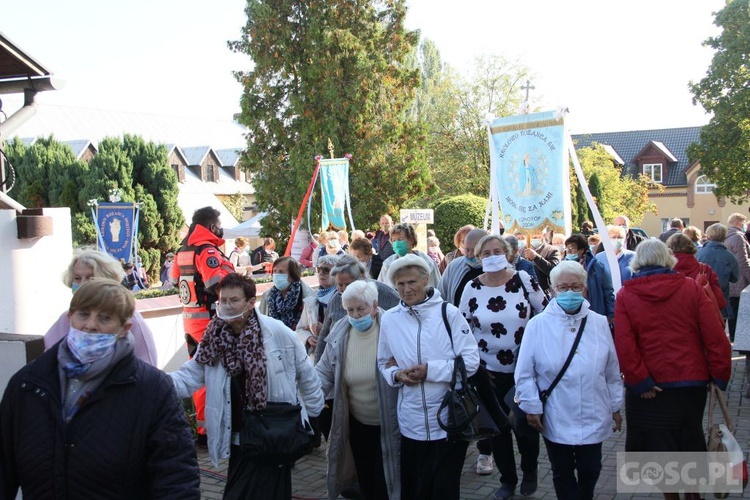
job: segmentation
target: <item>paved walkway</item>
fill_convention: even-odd
[[[306,500],[327,498],[325,482],[326,465],[325,448],[321,447],[298,462],[293,471],[293,494],[295,499]],[[727,393],[729,410],[736,427],[735,436],[745,452],[750,451],[750,402],[745,396],[746,382],[744,368],[744,358],[734,353],[733,374]],[[627,499],[664,498],[660,495],[643,495],[617,494],[615,472],[617,451],[624,451],[625,432],[617,435],[603,444],[603,470],[597,485],[597,499]],[[474,500],[490,498],[499,484],[499,476],[496,468],[494,474],[487,476],[477,476],[474,469],[477,457],[476,446],[470,445],[461,480],[461,499]],[[201,468],[201,479],[202,499],[220,499],[225,482],[226,462],[218,469],[214,469],[204,449],[199,451],[199,460]],[[555,499],[550,468],[544,444],[542,442],[539,463],[539,489],[533,496],[516,498]],[[750,487],[744,496],[750,499]],[[733,495],[728,498],[742,498],[742,495]]]

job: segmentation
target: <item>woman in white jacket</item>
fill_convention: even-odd
[[[516,392],[520,408],[527,413],[528,423],[542,433],[552,468],[554,486],[558,498],[570,498],[591,499],[601,470],[602,442],[621,426],[620,408],[623,402],[623,389],[618,361],[607,318],[590,310],[585,297],[586,272],[578,263],[566,261],[557,265],[550,273],[551,287],[556,296],[543,312],[530,320],[524,334],[515,370]],[[560,371],[571,350],[584,317],[588,318],[571,363],[545,403],[540,400],[539,391],[548,389]]]
[[[264,409],[267,402],[301,404],[306,415],[316,417],[324,405],[320,381],[311,361],[294,333],[281,322],[257,313],[255,309],[256,288],[253,279],[233,273],[225,277],[216,287],[219,296],[217,316],[209,323],[195,357],[171,375],[178,397],[187,397],[199,387],[206,384],[206,421],[209,454],[216,467],[219,460],[229,458],[228,477],[224,493],[224,499],[262,498],[267,499],[291,499],[291,467],[271,465],[254,461],[243,454],[239,445],[239,433],[242,428],[244,411]]]
[[[408,254],[395,261],[389,270],[389,279],[395,286],[401,298],[401,304],[383,314],[378,347],[378,366],[387,383],[399,389],[397,413],[401,437],[401,499],[460,499],[460,477],[468,443],[464,441],[453,442],[448,441],[446,432],[439,427],[437,420],[439,407],[451,381],[455,356],[462,355],[469,376],[480,366],[477,344],[466,321],[455,306],[448,304],[446,311],[451,333],[447,330],[443,316],[443,302],[438,291],[429,287],[430,267],[420,256]]]

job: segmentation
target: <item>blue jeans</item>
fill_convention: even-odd
[[[595,486],[601,472],[602,448],[602,443],[586,445],[567,445],[555,443],[544,438],[553,474],[553,483],[558,500],[592,500]]]

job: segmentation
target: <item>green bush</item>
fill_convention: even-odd
[[[483,227],[487,203],[487,199],[471,194],[466,194],[442,199],[434,207],[434,215],[435,223],[433,227],[437,236],[441,243],[441,250],[446,253],[454,249],[453,239],[457,230],[464,225],[471,224],[477,227]]]

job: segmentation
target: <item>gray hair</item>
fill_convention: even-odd
[[[607,225],[606,228],[611,238],[613,233],[617,233],[622,239],[626,238],[627,234],[625,227],[614,225]]]
[[[475,256],[479,257],[485,245],[491,241],[497,241],[501,244],[502,249],[506,255],[510,253],[510,251],[508,243],[504,236],[491,234],[483,237],[478,242],[475,247]]]
[[[326,254],[326,255],[319,257],[317,261],[318,266],[324,265],[329,266],[332,268],[337,265],[337,264],[340,259],[340,255],[330,255]]]
[[[350,284],[343,293],[341,298],[343,307],[355,301],[362,301],[369,305],[376,305],[378,298],[378,291],[376,285],[368,281],[363,280],[359,281],[356,281]]]
[[[514,235],[504,235],[503,237],[510,248],[510,252],[514,252],[518,250],[519,241],[517,237]]]
[[[747,219],[745,215],[741,213],[734,213],[729,216],[727,221],[727,225],[732,226],[733,226],[739,222],[740,222],[744,223]]]
[[[331,269],[331,276],[334,277],[341,273],[349,274],[354,280],[367,279],[367,271],[365,265],[360,262],[357,258],[351,255],[341,255],[334,267]]]
[[[709,240],[717,242],[724,242],[727,236],[727,227],[720,223],[715,223],[708,227],[705,232],[705,237]]]
[[[674,268],[677,261],[670,250],[665,243],[657,239],[649,239],[638,244],[635,251],[636,253],[631,262],[630,267],[634,274],[647,266],[657,266],[666,267],[670,269]]]
[[[74,277],[74,268],[77,262],[87,266],[92,269],[94,277],[112,279],[119,282],[124,279],[125,273],[120,262],[110,255],[104,252],[91,248],[81,248],[75,251],[74,256],[69,266],[63,274],[62,282],[71,289]]]
[[[587,279],[586,269],[577,262],[563,260],[550,271],[550,284],[552,288],[556,288],[558,281],[563,274],[576,276],[581,282],[586,287]]]
[[[402,273],[411,269],[415,269],[419,271],[420,278],[424,279],[429,277],[430,273],[430,268],[426,261],[420,256],[413,254],[409,254],[398,258],[392,263],[388,269],[388,278],[395,286],[395,282]]]

